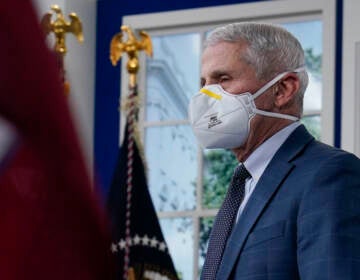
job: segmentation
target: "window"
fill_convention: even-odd
[[[187,120],[187,110],[190,97],[198,91],[200,78],[200,59],[203,40],[207,32],[216,26],[235,21],[267,21],[281,24],[295,35],[303,45],[306,53],[307,68],[310,74],[310,84],[305,96],[303,122],[316,137],[332,145],[333,139],[333,119],[334,91],[333,87],[334,63],[334,18],[335,1],[315,1],[290,2],[286,1],[262,2],[192,10],[124,17],[124,23],[138,30],[146,30],[152,37],[155,56],[151,59],[142,57],[141,72],[139,78],[139,91],[144,92],[143,105],[140,116],[140,122],[148,168],[149,189],[176,267],[183,280],[197,279],[203,263],[209,233],[215,216],[225,194],[229,180],[236,162],[231,152],[219,150],[203,150],[198,146]],[[127,72],[122,70],[122,92],[126,95],[127,85]]]

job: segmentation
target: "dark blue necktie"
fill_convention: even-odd
[[[245,192],[245,180],[251,176],[242,163],[235,169],[228,191],[221,207],[217,215],[210,235],[207,253],[201,276],[201,280],[214,280],[220,263],[228,237],[230,234],[240,205],[244,198]]]

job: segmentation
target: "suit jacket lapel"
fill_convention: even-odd
[[[228,240],[220,266],[217,275],[217,279],[228,279],[235,263],[242,249],[248,235],[251,229],[276,190],[284,179],[294,166],[290,162],[313,138],[302,125],[294,131],[280,148],[273,158],[261,177],[240,218]]]

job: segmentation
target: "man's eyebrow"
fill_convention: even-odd
[[[211,78],[212,77],[218,77],[224,75],[229,75],[230,73],[229,71],[221,70],[216,70],[210,73]]]

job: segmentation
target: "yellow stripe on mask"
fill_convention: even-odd
[[[201,87],[200,92],[205,94],[213,98],[220,100],[222,99],[222,96],[211,91],[207,89],[203,88],[202,89]]]

